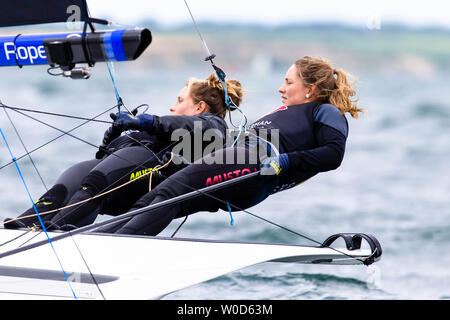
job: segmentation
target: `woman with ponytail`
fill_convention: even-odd
[[[344,114],[348,113],[356,119],[360,111],[352,97],[356,94],[349,81],[350,76],[342,70],[333,68],[329,62],[324,59],[305,57],[294,62],[287,72],[282,85],[279,89],[283,106],[255,121],[251,126],[244,141],[210,154],[177,172],[140,199],[130,210],[134,210],[158,203],[166,200],[256,171],[260,171],[259,175],[253,175],[239,183],[217,189],[209,194],[201,193],[196,197],[173,205],[151,210],[148,214],[140,214],[99,231],[125,234],[158,235],[173,219],[183,217],[201,211],[214,212],[218,210],[235,211],[249,208],[259,203],[271,195],[298,185],[319,173],[338,168],[343,160],[348,130],[348,124]],[[274,135],[278,136],[278,146],[268,142]],[[268,152],[262,155],[257,151],[262,148]]]
[[[356,107],[357,100],[351,100],[356,93],[350,82],[351,75],[342,70],[332,68],[331,64],[326,60],[306,56],[306,57],[296,61],[291,68],[291,73],[297,73],[302,82],[303,86],[313,93],[305,101],[317,101],[331,104],[340,110],[343,116],[347,111],[353,118],[358,118],[358,113],[364,110]]]
[[[176,166],[170,151],[179,141],[172,141],[172,133],[181,128],[188,134],[180,139],[189,138],[197,134],[202,134],[209,130],[213,130],[217,139],[226,137],[227,125],[224,119],[228,109],[225,103],[225,93],[218,78],[213,74],[204,80],[191,79],[186,82],[185,86],[180,92],[175,103],[170,109],[171,116],[160,116],[143,113],[136,117],[128,111],[110,115],[116,121],[105,133],[104,138],[95,159],[76,164],[64,172],[58,179],[55,185],[42,196],[35,205],[42,218],[49,229],[80,227],[94,222],[98,214],[120,215],[125,212],[140,198],[166,178],[186,165],[179,162]],[[10,228],[40,226],[34,207],[27,210],[16,219],[5,219],[4,226]],[[227,80],[227,93],[234,105],[239,106],[242,100],[243,91],[239,82],[235,80]],[[192,153],[192,159],[183,159],[193,161],[202,156],[203,152],[199,154]],[[126,130],[137,130],[128,134],[120,135]],[[202,141],[201,149],[208,145]]]

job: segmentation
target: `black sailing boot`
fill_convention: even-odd
[[[67,190],[65,186],[59,184],[54,186],[43,195],[39,200],[35,202],[35,206],[40,215],[42,220],[45,221],[49,220],[59,212],[57,211],[53,212],[49,214],[44,213],[55,210],[60,208],[65,199],[67,194]],[[40,226],[39,218],[38,218],[34,207],[31,207],[26,211],[16,218],[6,218],[3,223],[5,228],[10,229],[24,228],[29,227]]]

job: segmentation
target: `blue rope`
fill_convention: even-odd
[[[28,195],[32,203],[34,210],[36,213],[40,223],[46,235],[48,240],[61,268],[65,278],[69,286],[74,298],[77,299],[76,295],[73,289],[69,279],[66,273],[58,256],[51,240],[44,225],[43,221],[39,213],[33,200],[31,195],[24,178],[15,158],[12,153],[12,151],[1,128],[0,127],[0,132],[6,145],[12,159],[15,165],[21,179]]]
[[[113,74],[109,65],[109,62],[106,63],[111,80],[113,84],[116,97],[118,106],[118,110],[120,113],[120,107],[123,103],[123,102],[119,94],[115,80],[115,78]]]
[[[225,79],[225,72],[224,74],[222,70],[219,74],[219,72],[215,67],[216,74],[222,87],[224,91],[225,99],[225,103],[227,107],[230,111],[233,110],[241,110],[234,105],[232,105],[232,101],[229,95],[228,94],[227,85]],[[241,122],[239,133],[237,137],[231,146],[233,147],[237,142],[239,138],[243,132],[244,127],[243,124],[244,119],[242,119]]]
[[[234,224],[234,220],[232,214],[230,205],[228,201],[227,202],[227,206],[230,217],[230,225],[233,226]]]
[[[232,107],[231,104],[231,99],[228,94],[226,81],[222,81],[222,77],[225,78],[225,75],[219,75],[218,71],[216,71],[216,73],[221,84],[224,90],[225,98],[225,103],[227,107],[227,108],[231,109],[235,109],[235,107]]]

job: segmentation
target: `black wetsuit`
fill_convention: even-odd
[[[42,215],[43,221],[51,221],[47,224],[50,228],[65,225],[82,226],[92,223],[96,218],[98,214],[118,215],[125,212],[141,197],[149,191],[149,174],[144,178],[139,178],[157,165],[163,165],[166,152],[171,152],[173,147],[177,145],[178,140],[172,141],[172,135],[177,129],[182,129],[180,136],[185,135],[191,136],[212,129],[218,136],[225,137],[227,128],[226,122],[221,118],[209,113],[205,113],[197,116],[154,116],[154,124],[150,132],[134,132],[116,138],[107,146],[105,156],[101,159],[94,159],[77,164],[65,171],[59,178],[54,186],[40,198],[36,205],[39,212],[44,212],[59,208],[79,202],[114,188],[132,180],[133,182],[119,189],[99,198],[91,200],[82,204],[47,215]],[[171,164],[159,173],[152,176],[152,188],[163,180],[187,164]],[[27,226],[39,225],[37,216],[20,221]],[[191,159],[185,160],[192,161],[202,156],[190,151]],[[31,215],[35,213],[34,208],[30,208],[20,216]]]
[[[211,192],[212,197],[203,194],[191,200],[135,216],[124,222],[100,229],[102,231],[129,234],[157,235],[175,218],[182,217],[200,211],[207,211],[214,212],[219,209],[228,210],[227,202],[231,205],[233,211],[237,210],[234,206],[245,209],[255,205],[274,193],[291,188],[321,172],[332,170],[338,168],[343,159],[348,131],[348,125],[346,119],[337,108],[329,104],[322,104],[318,102],[313,102],[300,105],[280,108],[256,121],[250,128],[257,131],[267,130],[269,139],[274,134],[274,130],[279,130],[279,141],[278,152],[287,154],[291,166],[281,175],[266,176],[258,175],[251,178],[242,183]],[[259,170],[260,160],[258,156],[256,163],[251,161],[256,149],[252,144],[247,143],[242,146],[233,147],[220,150],[201,159],[174,174],[140,199],[130,210],[138,209],[156,203],[217,183]],[[239,163],[230,163],[229,159],[237,160],[240,155],[246,155],[246,161]],[[222,159],[224,164],[211,164],[211,158]]]

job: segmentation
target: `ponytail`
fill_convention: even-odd
[[[315,89],[312,97],[314,100],[321,101],[332,104],[340,110],[343,115],[347,112],[354,118],[359,118],[358,112],[364,112],[364,109],[358,108],[356,105],[358,99],[351,98],[357,93],[353,87],[354,82],[350,82],[350,79],[354,79],[354,77],[341,69],[332,69],[330,62],[324,59],[307,57],[300,59],[295,62],[299,76],[303,81],[304,85],[309,87],[314,85]]]
[[[361,109],[356,106],[357,99],[351,99],[357,93],[352,87],[352,83],[349,82],[349,78],[354,77],[342,70],[338,69],[337,70],[333,70],[335,78],[335,88],[330,93],[329,99],[329,103],[338,107],[343,115],[347,111],[352,117],[357,119],[359,117],[358,112],[364,112],[364,109]]]

